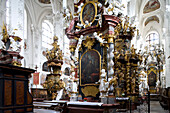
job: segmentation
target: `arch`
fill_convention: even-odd
[[[44,8],[44,9],[37,20],[38,20],[38,27],[41,28],[41,24],[45,18],[45,16],[50,15],[52,15],[53,14],[51,9],[47,8]]]
[[[33,19],[33,14],[31,13],[31,9],[33,8],[29,8],[33,6],[28,6],[28,4],[24,2],[25,3],[24,6],[25,11],[26,9],[27,16],[27,20],[30,19],[31,23],[35,24],[36,23],[34,17]],[[28,1],[27,0],[27,2],[28,2]]]
[[[154,21],[155,21],[159,23],[159,19],[156,15],[154,16],[148,17],[145,22],[145,27],[149,22]]]
[[[140,25],[144,25],[144,23],[148,17],[156,15],[159,19],[160,20],[160,24],[164,23],[163,22],[163,18],[164,18],[162,14],[165,12],[165,7],[166,9],[164,0],[158,0],[160,4],[160,8],[156,10],[149,13],[145,13],[144,15],[143,10],[148,1],[149,0],[143,0],[140,6],[139,13],[138,12],[139,16],[138,15],[139,19]]]

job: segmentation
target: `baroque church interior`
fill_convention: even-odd
[[[170,113],[170,108],[170,42],[170,0],[0,0],[0,113],[79,113],[155,113]]]

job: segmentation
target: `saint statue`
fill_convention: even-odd
[[[99,88],[100,93],[100,97],[104,97],[108,95],[108,89],[109,83],[107,82],[105,76],[106,78],[106,74],[105,69],[102,69],[101,72],[101,76],[100,74],[101,78],[98,82],[100,83]]]

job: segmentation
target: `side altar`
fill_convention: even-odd
[[[100,90],[100,81],[104,80],[106,83],[108,80],[108,75],[111,74],[108,66],[108,62],[111,62],[107,59],[111,59],[110,53],[109,49],[110,45],[113,45],[114,32],[114,28],[117,26],[120,21],[120,19],[121,13],[117,14],[113,14],[109,15],[105,8],[108,7],[109,9],[109,3],[105,3],[104,1],[100,0],[99,1],[91,0],[90,1],[80,0],[79,2],[74,4],[75,8],[74,17],[75,17],[71,22],[70,26],[66,29],[66,34],[70,40],[70,50],[73,56],[75,55],[75,52],[78,52],[78,60],[79,64],[78,65],[79,71],[78,76],[79,74],[79,89],[78,93],[84,98],[88,97],[93,99],[97,101],[101,95],[100,95],[103,91],[104,90]],[[105,70],[103,78],[100,76],[102,72],[100,71],[103,69]]]

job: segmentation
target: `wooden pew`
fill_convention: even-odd
[[[65,113],[66,109],[66,106],[68,101],[58,100],[60,101],[54,100],[52,101],[42,101],[45,103],[54,103],[59,104],[53,108],[55,109],[53,110],[60,111],[61,113]]]
[[[162,89],[162,90],[159,101],[161,106],[166,110],[169,110],[170,112],[170,88],[166,88]]]
[[[37,102],[33,102],[34,108],[40,108],[49,109],[53,109],[57,106],[59,105],[56,103],[51,103]]]
[[[106,104],[95,102],[68,102],[67,104],[67,108],[65,112],[66,113],[79,113],[77,112],[84,113],[113,113],[111,112],[116,111],[116,109],[119,105],[118,103],[112,104]]]

